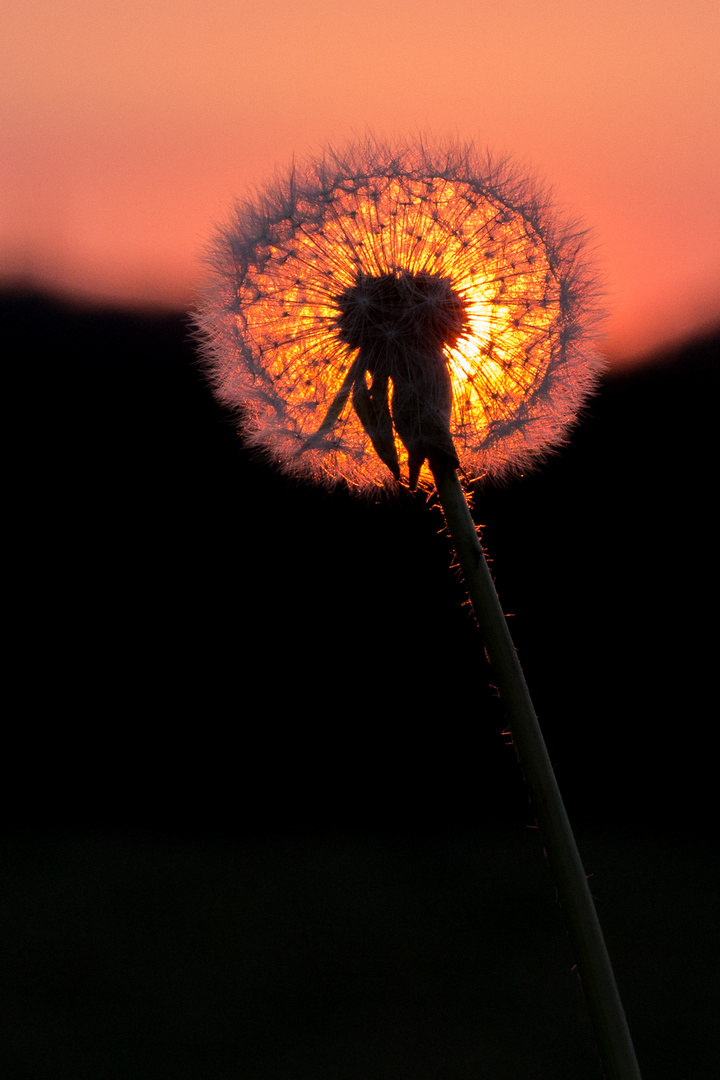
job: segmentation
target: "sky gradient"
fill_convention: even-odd
[[[236,0],[130,0],[121,7],[70,0],[6,0],[0,60],[0,285],[25,281],[84,300],[179,306],[190,303],[202,272],[198,257],[213,221],[222,220],[230,203],[274,171],[326,144],[373,132],[390,137],[422,132],[471,139],[499,154],[509,153],[552,186],[558,203],[590,227],[608,293],[607,356],[626,363],[720,321],[720,83],[716,56],[720,30],[720,9],[714,0],[591,0],[581,6],[568,0],[449,0],[441,6],[425,0],[315,0],[311,3],[271,0],[263,6]]]

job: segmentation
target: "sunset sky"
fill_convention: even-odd
[[[509,0],[492,4],[484,0],[366,0],[362,5],[341,0],[130,0],[114,6],[102,0],[4,0],[0,69],[0,284],[29,283],[85,300],[182,307],[190,303],[201,273],[198,255],[214,221],[224,218],[231,200],[295,158],[370,131],[390,137],[422,132],[471,139],[499,154],[509,153],[552,185],[557,201],[590,226],[608,291],[607,355],[617,363],[638,361],[648,351],[720,322],[720,79],[717,61],[720,7],[715,0]]]

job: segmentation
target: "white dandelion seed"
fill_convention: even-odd
[[[562,440],[603,366],[591,340],[599,317],[595,279],[582,231],[559,220],[543,191],[505,166],[478,159],[471,146],[452,144],[433,150],[424,145],[395,146],[370,140],[341,152],[328,151],[301,173],[295,168],[248,200],[238,203],[229,222],[217,230],[208,252],[209,275],[195,317],[211,382],[221,402],[242,411],[244,435],[251,445],[264,448],[287,472],[327,484],[344,478],[353,487],[373,490],[408,476],[411,487],[432,485],[432,460],[458,465],[466,476],[499,476],[525,468]]]

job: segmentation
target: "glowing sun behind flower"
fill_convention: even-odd
[[[583,251],[582,233],[557,223],[543,194],[505,169],[474,159],[472,148],[453,145],[435,151],[370,142],[342,153],[328,153],[301,175],[295,170],[237,208],[229,224],[217,231],[210,252],[210,277],[197,316],[209,372],[219,399],[241,411],[248,442],[265,449],[289,472],[325,483],[343,479],[360,488],[394,485],[399,476],[430,486],[433,449],[469,476],[501,474],[524,467],[561,439],[594,382],[600,363],[589,341],[597,316],[592,273]]]

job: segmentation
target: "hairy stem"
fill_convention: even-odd
[[[571,945],[607,1080],[640,1080],[640,1072],[606,946],[569,821],[520,664],[466,500],[454,468],[434,472],[438,494],[505,709],[518,759],[529,790],[530,798],[568,930]]]

